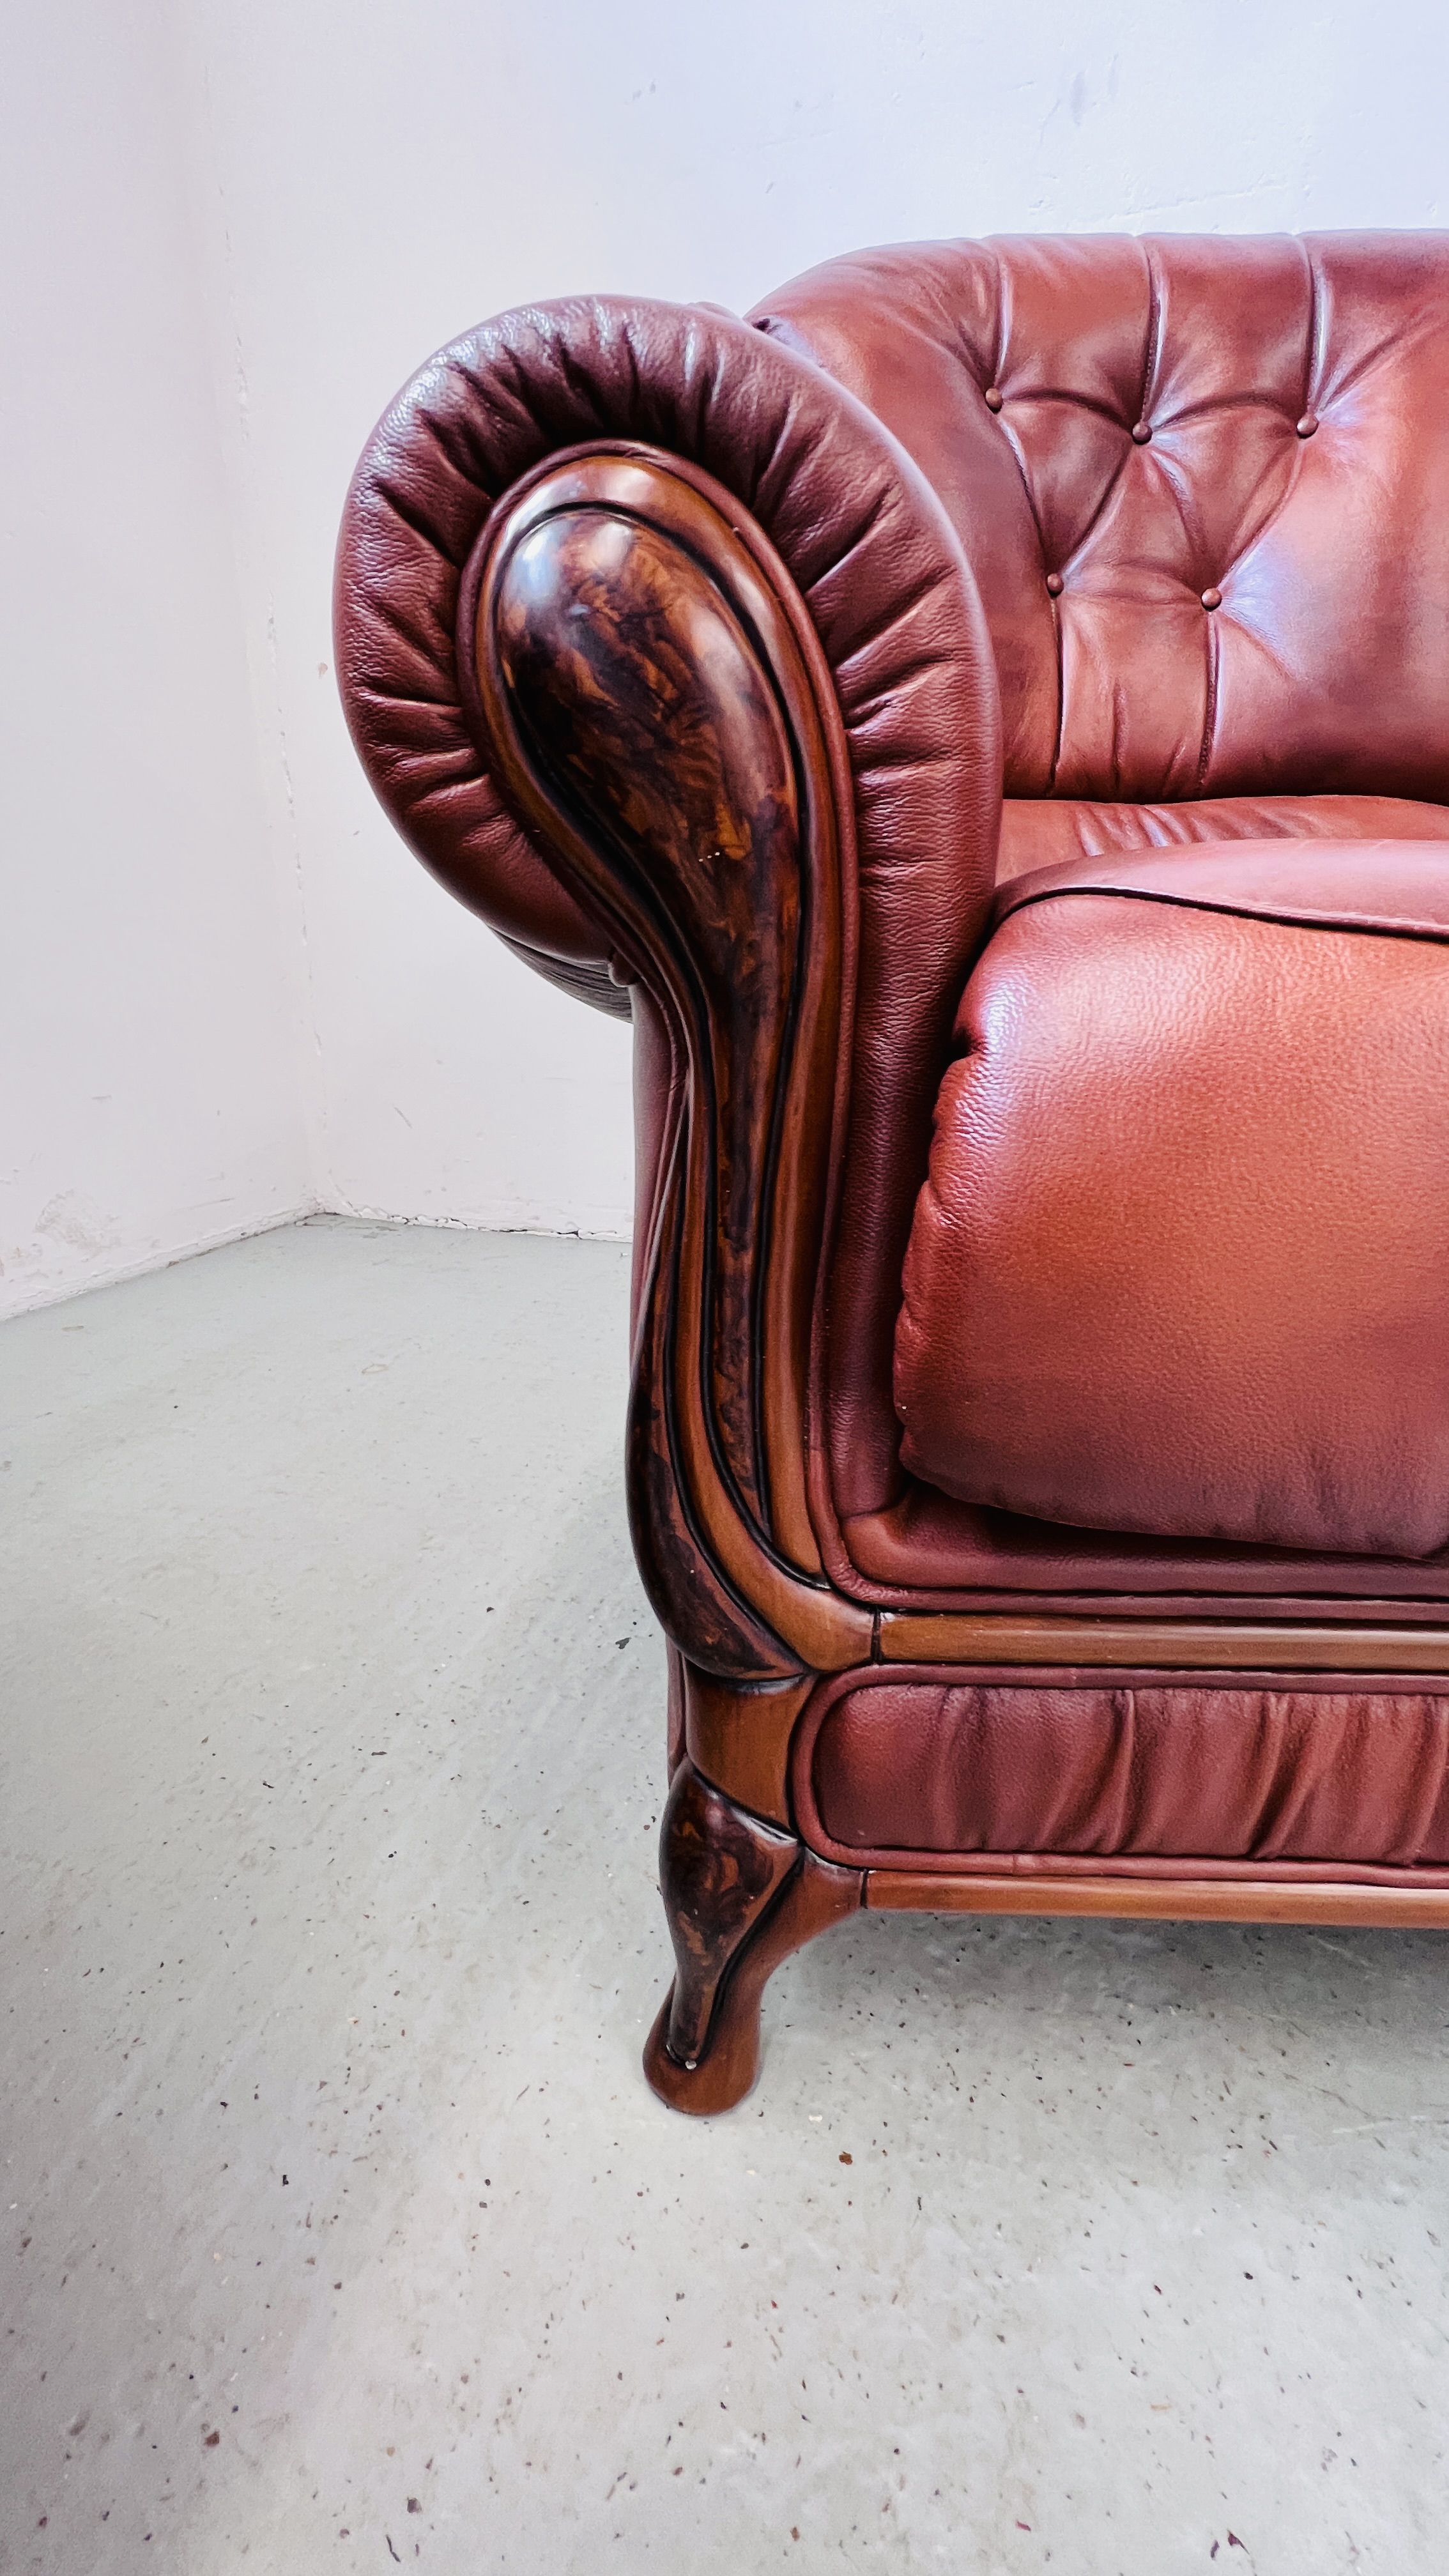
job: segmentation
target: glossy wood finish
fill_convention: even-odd
[[[1329,1882],[1283,1882],[1078,1876],[1053,1880],[1043,1875],[993,1878],[985,1875],[950,1877],[923,1872],[874,1870],[866,1874],[864,1904],[873,1910],[1109,1917],[1163,1920],[1192,1919],[1354,1926],[1449,1928],[1449,1887],[1416,1888]]]
[[[738,1805],[789,1830],[792,1824],[788,1784],[790,1748],[797,1719],[814,1686],[815,1676],[807,1675],[785,1684],[737,1686],[685,1666],[685,1744],[690,1758],[700,1772]]]
[[[781,1960],[861,1905],[863,1873],[819,1862],[796,1840],[734,1806],[684,1762],[676,1776],[661,1826],[661,1883],[677,1961],[676,1978],[646,2045],[644,2066],[652,2088],[674,2107],[705,2114],[730,2108],[748,2092],[758,2072],[760,2004],[765,1983]]]
[[[605,926],[622,966],[648,989],[682,1074],[648,1265],[631,1412],[629,1490],[640,1566],[666,1630],[697,1668],[737,1680],[832,1668],[869,1654],[871,1618],[824,1581],[804,1491],[810,1331],[820,1265],[831,1135],[842,1104],[842,812],[851,813],[838,712],[804,611],[756,530],[746,543],[737,507],[704,476],[648,449],[597,448],[557,460],[512,492],[488,524],[463,587],[476,650],[470,700],[492,773],[563,879]]]
[[[718,1991],[733,1961],[796,1865],[800,1848],[794,1836],[770,1826],[734,1805],[685,1762],[676,1774],[662,1820],[660,1844],[661,1887],[677,1962],[664,2044],[673,2060],[690,2072],[707,2052]]]
[[[636,1333],[628,1449],[630,1515],[641,1572],[676,1656],[671,1758],[676,1765],[661,1834],[661,1875],[678,1974],[645,2056],[650,2082],[672,2104],[704,2113],[729,2107],[755,2079],[762,1986],[777,1961],[859,1903],[863,1874],[816,1861],[790,1831],[785,1775],[790,1731],[817,1674],[870,1656],[874,1619],[824,1581],[806,1490],[810,1355],[836,1128],[845,1108],[845,999],[853,964],[853,797],[838,708],[812,624],[771,550],[719,487],[679,461],[639,448],[601,447],[556,459],[510,494],[486,528],[462,585],[461,633],[475,642],[469,709],[494,778],[565,884],[607,928],[618,976],[642,986],[663,1030],[673,1068]]]
[[[672,1640],[666,1640],[667,1686],[666,1730],[666,1757],[668,1778],[672,1782],[686,1749],[686,1669],[682,1655]]]
[[[1195,1670],[1321,1671],[1449,1674],[1449,1629],[1422,1625],[1358,1627],[1259,1622],[1081,1619],[885,1613],[878,1624],[878,1659],[893,1663],[1124,1668],[1132,1671]]]
[[[774,1967],[809,1940],[860,1907],[864,1872],[831,1868],[796,1840],[738,1808],[684,1761],[672,1786],[660,1829],[660,1882],[676,1958],[676,1976],[645,2047],[645,2073],[657,2093],[678,2110],[730,2110],[753,2085],[761,2056],[761,1996]]]

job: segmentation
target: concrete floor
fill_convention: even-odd
[[[653,1864],[663,1742],[663,1659],[629,1556],[619,1483],[626,1256],[619,1247],[314,1222],[7,1324],[0,1333],[3,1693],[0,1919],[0,2568],[295,2576],[414,2563],[445,2576],[511,2571],[937,2569],[1122,2576],[1444,2568],[1449,2113],[1445,1946],[1434,1936],[862,1917],[786,1967],[769,1990],[763,2083],[739,2112],[692,2124],[652,2100],[637,2059],[668,1970]]]

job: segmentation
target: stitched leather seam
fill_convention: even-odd
[[[1422,923],[1395,923],[1358,916],[1315,916],[1282,908],[1215,901],[1197,895],[1171,894],[1153,889],[1083,884],[1041,890],[1003,908],[995,927],[1024,910],[1075,897],[1088,896],[1141,902],[1313,931],[1414,940],[1425,943],[1449,945],[1449,922],[1441,928]]]
[[[1065,712],[1065,695],[1062,636],[1060,616],[1055,601],[1052,606],[1057,692],[1057,711],[1054,743],[1046,790],[1047,795],[1054,793],[1063,739]],[[999,384],[1004,365],[1010,326],[1010,282],[999,250],[992,246],[997,285],[997,330],[993,381]],[[1019,440],[1004,418],[998,415],[998,425],[1003,431],[1016,465],[1036,534],[1039,558],[1044,573],[1046,568],[1046,544],[1042,521]]]
[[[1165,322],[1166,294],[1158,245],[1150,238],[1142,243],[1149,293],[1148,326],[1138,420],[1149,421],[1151,404],[1160,373]],[[1202,532],[1188,506],[1188,497],[1169,462],[1159,453],[1147,462],[1162,476],[1173,498],[1189,544],[1203,560]],[[1198,776],[1201,780],[1215,708],[1213,638],[1211,633],[1204,639],[1207,653],[1206,705],[1204,743],[1200,748]],[[1112,779],[1120,794],[1121,770],[1117,752],[1115,706]]]
[[[1208,775],[1215,738],[1219,696],[1221,653],[1219,624],[1216,617],[1205,618],[1207,650],[1206,696],[1203,732],[1195,780],[1201,794]]]
[[[1014,317],[1012,305],[1011,280],[998,243],[990,244],[996,280],[996,328],[991,381],[999,386]]]
[[[1309,303],[1302,413],[1314,409],[1313,389],[1322,374],[1323,354],[1320,344],[1327,327],[1327,304],[1321,293],[1317,268],[1306,241],[1295,235],[1307,271]],[[1225,572],[1241,569],[1290,506],[1304,466],[1304,442],[1296,441],[1282,493],[1257,526],[1243,531]],[[1198,786],[1202,790],[1208,777],[1215,734],[1221,663],[1221,639],[1215,619],[1208,637],[1209,667],[1209,705],[1198,769]],[[1269,403],[1263,406],[1276,413],[1278,405]]]
[[[1149,237],[1141,242],[1148,283],[1148,323],[1138,415],[1139,422],[1149,420],[1149,407],[1160,369],[1165,303],[1165,298],[1157,243]]]
[[[1324,352],[1322,344],[1327,322],[1327,302],[1322,292],[1318,266],[1310,245],[1299,235],[1297,245],[1302,255],[1308,282],[1309,304],[1303,395],[1303,415],[1315,409],[1315,390],[1322,377]]]

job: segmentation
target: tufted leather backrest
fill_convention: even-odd
[[[847,384],[903,442],[933,483],[965,542],[992,632],[1002,688],[1007,795],[1168,800],[1235,793],[1348,791],[1449,798],[1449,233],[1269,237],[1067,237],[903,246],[830,262],[781,291],[751,317]]]

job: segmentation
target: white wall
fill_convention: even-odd
[[[430,883],[393,838],[360,778],[336,705],[328,624],[332,544],[346,479],[374,415],[432,346],[507,303],[595,286],[744,305],[816,258],[869,241],[1010,228],[1242,229],[1440,222],[1449,14],[1417,0],[777,0],[265,0],[179,0],[170,26],[220,464],[240,571],[247,682],[217,606],[224,580],[171,145],[176,116],[158,20],[128,0],[63,0],[16,17],[70,118],[60,156],[12,90],[26,232],[40,255],[25,324],[39,352],[5,504],[36,600],[19,641],[25,759],[2,791],[25,810],[6,868],[36,912],[23,976],[41,1024],[22,1038],[24,1079],[47,1096],[21,1232],[58,1224],[38,1192],[73,1189],[110,1213],[120,1248],[184,1222],[300,1189],[302,1123],[320,1203],[434,1220],[624,1230],[628,1220],[627,1032],[550,993]],[[273,958],[275,906],[300,887],[287,980]],[[107,1147],[97,1092],[125,1093],[125,1150]],[[257,723],[266,821],[246,764],[247,687]]]
[[[298,1023],[285,963],[299,940],[277,897],[262,829],[258,756],[210,368],[202,280],[191,243],[176,51],[158,11],[143,0],[67,0],[64,6],[8,11],[0,90],[0,642],[0,1313],[144,1266],[314,1204],[301,1105]]]

